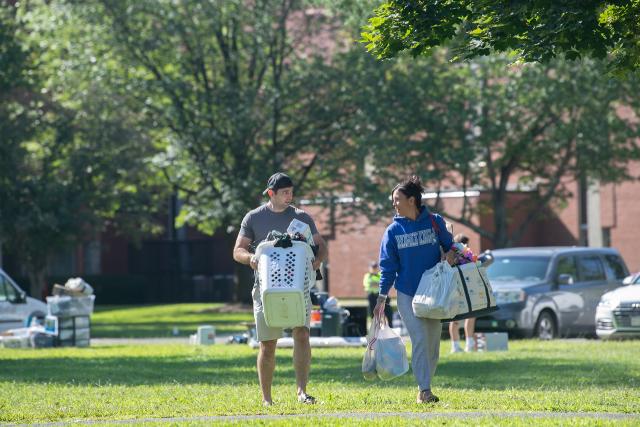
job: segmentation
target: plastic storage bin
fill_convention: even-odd
[[[292,246],[287,248],[275,247],[274,241],[260,243],[256,251],[256,256],[258,260],[258,271],[265,321],[269,327],[282,327],[287,328],[305,325],[307,316],[310,312],[309,289],[313,271],[312,268],[313,252],[307,243],[299,241],[292,241]]]
[[[64,317],[57,318],[57,332],[54,343],[56,346],[65,347],[73,346],[80,347],[88,347],[90,344],[90,320],[89,316],[73,316],[75,317],[62,318]]]
[[[60,329],[58,336],[60,341],[86,340],[90,339],[90,328],[76,328],[74,329]]]
[[[90,328],[90,320],[89,316],[77,316],[79,317],[63,318],[59,318],[58,323],[59,321],[59,328],[63,330],[66,329],[76,328],[77,329],[86,328]]]
[[[95,295],[80,297],[62,296],[51,296],[46,298],[49,312],[50,315],[62,317],[85,316],[89,315],[93,312],[94,306]]]
[[[0,346],[7,348],[26,348],[30,347],[30,339],[28,335],[22,335],[18,336],[5,336],[1,337],[0,342]]]

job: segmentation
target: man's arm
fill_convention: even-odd
[[[244,236],[239,234],[236,241],[233,251],[233,257],[236,262],[247,265],[249,265],[254,271],[257,267],[257,259],[250,253],[249,248],[251,243],[250,239]]]
[[[319,233],[313,234],[313,239],[315,244],[318,248],[317,254],[313,263],[314,270],[316,270],[320,267],[321,263],[327,259],[328,253],[327,246],[325,241]]]

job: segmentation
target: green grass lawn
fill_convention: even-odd
[[[32,350],[0,349],[0,422],[35,422],[205,416],[214,415],[298,414],[300,418],[280,420],[241,420],[241,424],[316,425],[416,425],[426,421],[408,417],[383,418],[368,420],[361,418],[314,418],[309,415],[342,412],[436,412],[481,411],[487,415],[471,420],[442,417],[436,421],[442,425],[573,425],[636,425],[640,420],[597,420],[579,417],[554,419],[520,418],[501,418],[494,412],[515,411],[640,413],[640,341],[608,342],[589,340],[542,342],[530,340],[510,341],[509,352],[448,355],[449,341],[442,341],[442,355],[433,387],[441,399],[440,403],[428,407],[415,404],[416,387],[411,374],[386,382],[365,382],[359,372],[363,348],[314,349],[309,391],[323,403],[313,406],[303,406],[296,403],[294,397],[295,382],[290,349],[278,349],[274,393],[275,407],[261,407],[255,367],[256,351],[245,345],[223,345],[204,347],[180,345],[110,346],[81,349],[69,348]]]
[[[222,303],[192,303],[188,304],[156,305],[131,307],[127,306],[97,306],[95,311],[91,318],[92,326],[91,333],[93,338],[135,338],[166,337],[173,336],[174,327],[178,329],[178,336],[187,336],[196,332],[199,325],[215,325],[217,334],[235,334],[244,332],[247,328],[242,322],[253,322],[253,314],[250,306],[232,306]]]

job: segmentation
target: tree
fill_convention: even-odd
[[[346,156],[345,147],[350,120],[357,114],[346,86],[351,72],[332,60],[336,53],[349,48],[350,33],[343,42],[335,35],[341,32],[340,22],[327,20],[322,10],[307,8],[306,2],[298,0],[262,0],[248,3],[244,0],[214,1],[120,1],[102,0],[87,2],[56,2],[56,10],[63,9],[82,27],[91,29],[83,37],[86,45],[105,47],[94,57],[107,57],[97,62],[96,67],[110,67],[111,60],[129,73],[128,79],[114,83],[120,88],[115,91],[127,97],[128,111],[144,114],[150,136],[164,151],[153,159],[183,202],[178,224],[190,224],[208,234],[220,229],[227,232],[231,244],[244,213],[258,204],[267,178],[275,170],[288,170],[296,182],[298,195],[312,196],[334,185],[331,178],[342,166],[339,160]]]
[[[29,75],[30,66],[28,53],[23,50],[20,42],[16,37],[15,10],[7,6],[0,6],[0,134],[2,138],[0,145],[0,171],[7,171],[14,168],[20,153],[19,145],[22,140],[30,138],[34,134],[36,125],[36,119],[28,108],[28,102],[27,94],[33,91],[33,82]],[[9,174],[5,173],[0,175],[0,199],[6,201],[17,177],[15,173]],[[0,245],[6,232],[3,226],[6,222],[1,219],[9,214],[0,204]]]
[[[58,74],[65,66],[74,69],[72,61],[66,61],[63,67],[49,62],[56,56],[44,49],[55,42],[62,46],[60,38],[46,39],[48,28],[39,25],[49,21],[41,15],[31,15],[17,6],[2,6],[0,10],[3,21],[0,27],[0,50],[12,53],[0,56],[8,64],[2,64],[2,99],[0,106],[0,126],[3,132],[0,178],[0,226],[2,241],[8,251],[15,254],[30,278],[32,295],[39,298],[45,285],[48,262],[54,253],[66,250],[103,229],[109,221],[128,223],[130,230],[144,230],[148,213],[143,207],[157,205],[149,201],[161,193],[158,186],[149,185],[147,160],[150,144],[144,144],[126,112],[114,107],[115,100],[90,85],[85,87],[74,72]]]
[[[305,15],[302,2],[293,0],[277,1],[258,1],[251,8],[243,1],[210,2],[188,1],[178,3],[166,1],[121,2],[104,0],[85,7],[84,12],[91,25],[108,27],[107,36],[120,56],[120,63],[137,69],[130,81],[132,97],[162,129],[167,142],[166,151],[161,164],[171,185],[178,189],[184,202],[179,222],[192,224],[206,233],[237,226],[245,212],[256,205],[267,177],[275,170],[288,169],[294,176],[301,192],[311,187],[308,180],[320,157],[328,155],[334,147],[344,114],[331,90],[332,84],[323,71],[328,68],[326,59],[307,45],[316,26],[321,25],[321,20]]]
[[[381,111],[386,120],[380,122],[379,136],[370,146],[379,172],[374,180],[385,189],[412,170],[423,177],[428,188],[437,193],[449,188],[486,191],[488,198],[477,200],[465,196],[461,212],[443,211],[446,217],[470,227],[498,247],[511,246],[517,243],[532,222],[541,218],[549,206],[561,204],[569,195],[567,183],[584,176],[611,183],[633,178],[628,171],[629,161],[640,159],[637,125],[620,116],[620,108],[625,105],[639,117],[640,105],[635,96],[638,90],[638,80],[619,81],[603,77],[603,66],[595,61],[553,61],[548,66],[532,65],[508,67],[508,58],[489,57],[467,63],[451,65],[443,50],[428,59],[400,61],[387,74],[387,81],[378,95],[384,106],[396,105]],[[535,190],[527,203],[508,210],[508,191],[525,188]],[[388,205],[388,194],[378,189],[368,197],[378,201],[379,206]],[[492,213],[493,225],[485,228],[476,220],[481,213]],[[513,218],[519,211],[525,213],[524,221],[513,225]],[[443,209],[440,200],[436,199],[432,208]]]
[[[569,59],[576,59],[586,56],[601,59],[608,58],[610,70],[621,74],[640,69],[640,0],[559,2],[539,1],[506,1],[502,0],[484,1],[459,0],[446,2],[425,0],[388,0],[378,7],[363,32],[363,42],[367,44],[367,49],[380,58],[390,58],[405,50],[416,56],[431,53],[436,47],[448,44],[455,54],[454,59],[468,59],[496,52],[516,52],[524,62],[549,62],[552,58],[563,56]]]
[[[44,219],[48,214],[34,208],[32,203],[35,197],[33,181],[29,175],[28,165],[25,159],[29,157],[36,157],[42,153],[34,139],[41,137],[62,142],[68,141],[66,130],[68,124],[67,115],[60,108],[39,95],[40,76],[33,60],[33,52],[26,47],[20,36],[23,29],[16,14],[16,10],[14,6],[3,3],[0,7],[0,116],[0,127],[2,138],[0,145],[0,198],[3,202],[0,206],[0,244],[7,248],[21,253],[33,284],[32,291],[36,296],[40,296],[39,290],[44,281],[43,276],[44,266],[41,255],[42,245],[25,243],[24,232],[31,222],[30,218]],[[47,164],[40,164],[33,167],[47,168]],[[49,198],[57,194],[47,194]]]

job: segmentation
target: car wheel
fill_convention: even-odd
[[[556,322],[554,317],[551,313],[547,311],[543,311],[539,316],[536,323],[535,332],[535,336],[542,340],[550,340],[556,338],[557,332],[557,327]]]

